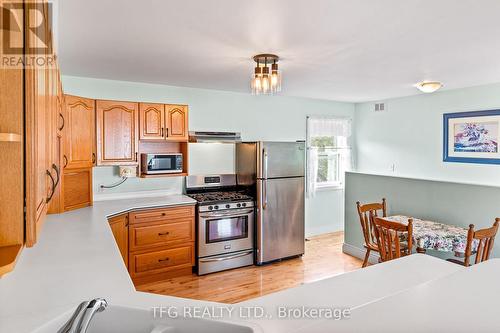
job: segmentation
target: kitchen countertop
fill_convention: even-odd
[[[170,195],[162,197],[115,200],[96,202],[94,206],[54,215],[48,215],[42,230],[38,243],[32,248],[24,248],[14,270],[0,279],[0,332],[29,332],[50,320],[75,307],[82,301],[97,297],[102,297],[108,300],[110,304],[145,307],[165,305],[186,306],[209,304],[213,303],[172,297],[153,295],[136,291],[125,266],[107,221],[107,217],[137,209],[183,205],[193,205],[197,202],[185,195]]]
[[[498,314],[498,302],[497,297],[500,293],[500,286],[498,282],[500,275],[500,259],[496,258],[470,267],[439,279],[431,280],[375,302],[356,308],[352,310],[350,319],[336,322],[328,321],[318,322],[306,328],[296,333],[352,332],[385,332],[389,333],[410,332],[498,332],[500,328],[500,318]]]
[[[277,306],[284,306],[291,308],[307,307],[312,308],[334,308],[338,309],[362,307],[371,303],[429,281],[442,278],[459,271],[464,271],[464,267],[423,254],[415,254],[410,256],[346,273],[330,278],[303,285],[239,303],[238,306],[256,306],[263,307],[269,313],[273,314],[273,319],[266,320],[261,324],[267,331],[275,333],[295,332],[303,329],[306,333],[309,326],[319,323],[317,319],[301,318],[286,320],[277,318]],[[324,332],[333,332],[333,325],[331,329]]]
[[[154,306],[197,307],[225,306],[224,304],[137,292],[130,278],[108,224],[107,217],[138,209],[195,204],[195,200],[183,195],[169,195],[161,197],[115,200],[96,202],[94,206],[47,217],[39,240],[35,247],[24,249],[14,271],[0,279],[0,332],[31,332],[50,321],[56,322],[53,327],[58,327],[63,313],[73,310],[82,301],[97,297],[106,298],[110,304],[151,310]],[[299,306],[358,307],[463,269],[463,267],[424,255],[413,255],[395,261],[373,266],[324,280],[283,291],[234,305],[235,308],[260,307],[274,316],[277,306]],[[266,332],[285,332],[299,329],[318,323],[307,319],[289,320],[275,319],[252,319],[245,322],[260,326]],[[228,321],[243,320],[234,317],[223,319]]]

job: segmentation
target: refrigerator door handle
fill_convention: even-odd
[[[266,148],[263,148],[263,178],[266,179],[268,178],[268,154]]]
[[[263,196],[263,201],[262,208],[265,209],[266,209],[267,205],[267,179],[265,179],[262,181],[263,185],[262,183],[263,190],[262,188]]]

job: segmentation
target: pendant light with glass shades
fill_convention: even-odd
[[[278,68],[279,56],[272,54],[259,54],[252,57],[256,64],[252,78],[251,83],[252,94],[256,95],[267,94],[274,94],[281,91],[281,73]],[[271,68],[268,67],[271,65]]]

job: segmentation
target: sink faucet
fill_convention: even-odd
[[[64,326],[59,329],[57,333],[85,333],[95,313],[104,311],[108,305],[105,299],[101,298],[97,298],[90,301],[85,301],[80,304],[75,311],[69,320],[65,324]]]

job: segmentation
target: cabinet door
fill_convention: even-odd
[[[95,101],[91,99],[67,95],[65,96],[66,108],[64,123],[65,127],[64,136],[65,140],[63,161],[65,169],[84,168],[92,167],[95,159],[95,155],[93,149],[93,144],[95,137]]]
[[[92,205],[92,168],[85,168],[83,169],[77,169],[65,170],[63,174],[63,190],[62,190],[64,209],[66,211]]]
[[[166,121],[166,140],[173,141],[188,141],[188,107],[185,105],[165,105]]]
[[[65,126],[63,97],[62,90],[59,67],[56,63],[54,68],[51,71],[51,76],[50,81],[52,82],[51,89],[51,99],[53,104],[52,119],[53,126],[51,131],[54,135],[54,139],[52,141],[52,160],[51,171],[55,180],[57,185],[51,200],[49,204],[48,211],[49,214],[60,213],[63,211],[63,199],[61,194],[62,182],[63,151],[64,144],[63,131]]]
[[[25,104],[26,164],[26,214],[25,229],[26,247],[34,246],[47,212],[47,202],[53,191],[53,173],[51,169],[53,142],[55,142],[52,130],[53,110],[49,94],[49,70],[47,64],[25,69]],[[48,17],[48,6],[45,0],[31,4],[39,11],[27,11],[25,20],[30,21],[35,19],[34,13],[43,13],[43,17]],[[31,45],[35,47],[45,47],[40,39],[34,38],[34,34],[26,34],[25,45]],[[49,27],[45,18],[43,26],[38,27],[40,32],[50,35]],[[53,43],[50,39],[47,43]]]
[[[165,108],[163,104],[157,104],[139,103],[139,114],[140,136],[140,140],[164,140],[164,128]]]
[[[109,219],[109,223],[114,237],[119,249],[126,266],[128,269],[128,214],[124,214],[122,215],[116,216]]]
[[[46,69],[36,69],[26,70],[26,172],[26,204],[27,208],[26,225],[26,244],[28,247],[32,246],[36,243],[37,235],[44,220],[47,212],[47,200],[50,195],[52,186],[49,178],[50,168],[49,163],[51,159],[50,152],[50,115],[46,97],[47,91]]]
[[[124,165],[137,164],[138,134],[138,103],[113,101],[108,101],[98,100],[96,104],[97,106],[97,165]]]

